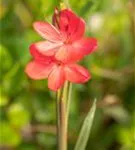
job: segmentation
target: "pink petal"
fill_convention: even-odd
[[[83,38],[77,41],[72,44],[75,49],[79,49],[77,50],[83,53],[83,55],[87,55],[94,51],[96,49],[97,45],[97,40],[93,38]]]
[[[75,48],[71,45],[65,45],[63,46],[56,52],[55,57],[56,59],[63,62],[64,63],[73,63],[80,60],[84,55],[82,51],[79,50],[81,49]]]
[[[38,42],[31,45],[30,48],[30,49],[34,49],[38,51],[42,54],[48,56],[50,56],[54,55],[55,52],[59,49],[62,44],[63,43],[54,43],[47,41],[41,41],[43,42]]]
[[[87,69],[84,68],[79,65],[75,64],[71,64],[73,65],[69,65],[65,66],[64,71],[65,69],[65,75],[67,80],[71,82],[78,83],[83,83],[89,80],[91,77]]]
[[[63,69],[63,67],[58,67],[54,69],[53,70],[49,76],[48,79],[48,87],[52,90],[56,91],[60,88],[61,88],[65,81],[65,77]]]
[[[57,42],[61,40],[61,35],[59,31],[52,25],[46,22],[38,21],[39,22],[35,22],[33,25],[34,28],[39,34],[40,35],[44,38],[48,40],[53,42]]]
[[[83,36],[85,29],[85,22],[70,10],[68,9],[66,9],[60,12],[60,29],[61,31],[66,33],[67,35],[68,41],[69,39],[70,37],[70,41],[78,40],[79,39]]]
[[[55,55],[56,59],[57,59],[65,63],[73,63],[82,59],[84,56],[89,54],[95,50],[97,46],[97,40],[93,38],[82,38],[82,39],[72,43],[73,44],[69,44],[62,46],[61,47],[56,53]]]
[[[33,43],[30,47],[30,52],[32,56],[33,56],[35,60],[42,63],[47,65],[51,63],[49,62],[52,62],[52,57],[50,56],[46,56],[39,52],[35,46],[34,45]]]
[[[85,24],[84,20],[80,18],[75,29],[75,30],[71,35],[71,41],[80,40],[78,39],[82,38],[83,35],[85,31]]]
[[[53,63],[52,63],[48,65],[43,64],[36,61],[30,61],[32,62],[28,63],[25,69],[25,73],[31,78],[36,80],[43,79],[47,78],[52,69],[53,69],[54,65]]]

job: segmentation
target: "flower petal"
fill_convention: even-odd
[[[61,88],[65,81],[65,77],[63,67],[59,66],[61,67],[58,67],[54,69],[53,69],[48,78],[48,87],[52,90],[56,91],[60,88]]]
[[[64,31],[66,35],[67,33],[68,40],[70,37],[70,41],[78,40],[79,39],[83,36],[85,29],[85,23],[82,18],[80,18],[70,10],[68,9],[66,9],[60,12],[60,29],[63,33]]]
[[[47,56],[51,56],[54,55],[55,52],[59,49],[62,44],[61,42],[57,43],[53,43],[48,41],[40,41],[42,42],[33,43],[30,47],[31,50],[34,49],[37,51],[38,51],[42,54]]]
[[[67,44],[66,46],[66,44],[60,47],[58,51],[56,52],[55,57],[56,59],[65,63],[73,63],[78,61],[82,59],[84,56],[89,54],[95,50],[97,46],[97,40],[93,38],[83,38],[77,41],[72,43],[73,44]]]
[[[93,38],[83,38],[77,41],[72,44],[74,48],[75,49],[79,49],[77,50],[83,53],[83,55],[87,55],[94,51],[96,49],[97,45],[97,40]]]
[[[85,31],[85,24],[84,20],[80,18],[74,31],[73,33],[72,31],[71,37],[71,41],[80,40],[78,39],[82,38],[83,35]]]
[[[31,78],[36,80],[43,79],[47,78],[49,74],[55,65],[52,63],[48,65],[43,64],[36,61],[30,61],[32,62],[28,63],[25,69],[25,73]]]
[[[56,52],[55,57],[56,59],[63,62],[64,63],[73,63],[79,61],[84,55],[79,49],[75,48],[71,45],[65,45],[63,46]]]
[[[69,82],[79,83],[83,83],[89,80],[91,77],[87,69],[84,68],[79,65],[75,64],[71,64],[71,65],[64,66],[66,67],[64,68],[66,80],[71,81]]]
[[[55,42],[62,40],[61,39],[61,35],[59,31],[52,25],[46,22],[38,21],[39,22],[35,22],[33,25],[34,28],[39,34],[40,35],[44,38],[50,41]]]
[[[51,63],[53,61],[52,57],[54,56],[46,56],[39,52],[36,47],[32,44],[30,47],[30,52],[32,56],[33,56],[35,60],[42,63],[47,65]]]

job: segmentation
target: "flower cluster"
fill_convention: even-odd
[[[33,26],[37,33],[46,40],[35,43],[33,43],[30,47],[30,52],[33,57],[33,59],[26,67],[25,71],[30,78],[38,80],[39,79],[44,79],[48,77],[48,87],[53,90],[56,91],[63,86],[64,82],[67,80],[74,83],[83,83],[89,80],[90,79],[90,75],[88,71],[84,68],[77,64],[75,63],[77,62],[87,55],[94,51],[97,46],[97,42],[96,39],[92,38],[86,38],[84,37],[85,27],[85,23],[83,19],[74,14],[71,10],[67,9],[66,9],[59,11],[55,11],[53,18],[53,25],[46,22],[38,21],[33,24]]]

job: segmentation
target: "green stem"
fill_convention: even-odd
[[[58,150],[59,150],[60,140],[60,132],[59,134],[60,128],[60,118],[59,120],[60,116],[60,108],[59,103],[61,102],[59,102],[61,98],[62,89],[61,89],[57,91],[57,95],[56,96],[57,99],[56,104],[56,111],[57,125],[57,141],[58,145],[57,143],[58,147]]]
[[[67,108],[67,120],[69,118],[70,106],[71,99],[72,89],[72,85],[71,81],[68,85],[68,95]],[[68,120],[67,121],[68,123]]]
[[[66,113],[66,106],[63,100],[61,100],[60,103],[60,148],[59,146],[60,150],[67,150],[67,121],[66,116],[67,118]]]
[[[61,90],[57,92],[57,127],[58,143],[58,149],[61,150],[67,150],[67,138],[68,122],[67,124],[68,118],[67,108],[68,94],[68,84],[70,84],[66,81],[64,85],[63,89],[61,89]]]

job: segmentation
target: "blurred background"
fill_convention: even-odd
[[[135,47],[135,0],[69,0],[69,4],[73,11],[74,11],[86,21],[86,35],[98,38],[98,47],[97,51],[83,60],[82,64],[88,68],[92,75],[92,79],[87,83],[83,85],[73,85],[73,89],[70,115],[69,132],[68,140],[69,144],[69,150],[73,150],[82,123],[93,102],[94,98],[97,98],[97,109],[91,135],[86,150],[135,150],[135,89],[134,87],[135,83],[133,79],[135,71],[134,61]],[[32,25],[33,22],[39,20],[45,20],[51,22],[54,8],[58,5],[58,0],[0,0],[0,62],[1,66],[0,73],[0,85],[1,89],[0,100],[0,150],[56,150],[56,131],[55,124],[56,120],[55,105],[55,93],[48,90],[47,85],[47,80],[39,81],[34,81],[28,78],[24,72],[25,65],[32,59],[29,53],[29,45],[33,42],[41,40],[41,37],[33,30]]]

